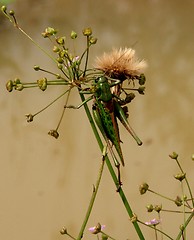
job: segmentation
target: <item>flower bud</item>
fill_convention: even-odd
[[[64,226],[60,231],[60,232],[62,235],[67,234],[67,230]]]
[[[14,16],[15,12],[12,10],[10,10],[9,13],[10,16]]]
[[[65,42],[65,37],[60,37],[56,39],[56,42],[61,45],[63,45]]]
[[[162,205],[155,205],[154,210],[159,213],[162,209]]]
[[[100,223],[97,223],[97,225],[93,227],[89,228],[89,231],[93,234],[99,234],[97,233],[101,232],[101,230],[105,228],[105,225],[101,225]]]
[[[6,13],[7,7],[3,5],[1,8],[1,11],[5,13]]]
[[[83,35],[86,36],[91,36],[92,34],[92,29],[90,28],[87,28],[83,29]]]
[[[131,93],[127,94],[125,99],[125,103],[129,103],[135,98],[135,94],[134,93]]]
[[[53,52],[59,52],[61,50],[56,46],[53,47]]]
[[[146,87],[142,86],[138,88],[138,93],[144,95],[145,88]]]
[[[45,91],[47,88],[47,78],[42,78],[38,80],[37,81],[38,87],[43,91]]]
[[[96,44],[97,40],[97,38],[91,37],[89,40],[90,44]]]
[[[71,36],[72,39],[76,39],[77,37],[77,33],[74,31],[72,31],[70,36]]]
[[[185,228],[183,224],[182,223],[179,227],[181,231],[184,231]]]
[[[144,74],[140,74],[139,78],[138,76],[139,84],[140,85],[144,85],[146,81],[146,78]]]
[[[10,80],[6,83],[6,87],[7,91],[11,92],[12,91],[14,86],[14,82],[11,80]]]
[[[35,64],[34,69],[35,71],[39,71],[40,70],[40,66],[36,65]]]
[[[58,134],[57,130],[50,130],[48,133],[49,135],[57,139],[59,136],[59,132]]]
[[[141,195],[145,194],[149,188],[149,185],[146,183],[144,183],[140,185],[139,190]]]
[[[148,212],[152,212],[154,208],[152,204],[150,204],[146,206]]]
[[[34,117],[32,114],[26,114],[25,117],[26,115],[27,122],[32,122]]]
[[[22,91],[24,88],[23,84],[20,83],[15,86],[15,90]]]
[[[63,69],[63,65],[58,63],[57,66],[59,69]]]
[[[180,181],[180,182],[184,180],[186,175],[186,173],[181,173],[177,174],[174,176],[175,178],[176,179]]]
[[[58,63],[62,64],[64,61],[61,57],[58,57],[57,60]]]
[[[182,206],[182,200],[178,195],[176,199],[175,198],[175,203],[178,207],[181,206]]]
[[[171,153],[173,154],[169,154],[169,157],[173,159],[177,160],[178,156],[179,155],[175,152]]]

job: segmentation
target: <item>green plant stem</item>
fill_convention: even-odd
[[[102,231],[101,232],[101,233],[108,237],[108,238],[112,240],[117,240],[115,239],[109,235]]]
[[[182,193],[183,199],[183,220],[185,224],[186,218],[185,209],[185,205],[184,192],[184,188],[182,180],[181,183],[180,181]],[[186,229],[184,229],[183,234],[183,235],[186,240]]]
[[[85,216],[83,223],[80,230],[79,235],[78,234],[77,240],[80,240],[82,237],[86,226],[89,219],[89,217],[91,213],[95,200],[99,187],[103,171],[104,167],[104,155],[102,161],[100,168],[96,184],[97,185],[93,187],[93,191],[91,199],[89,204],[88,209]]]
[[[194,211],[192,211],[192,212],[188,218],[183,225],[184,230],[192,219],[193,219],[194,215]],[[181,229],[176,239],[177,240],[179,240],[182,236],[183,231]]]
[[[192,192],[187,178],[185,175],[185,180],[189,191],[192,203],[193,209],[194,207],[194,200]],[[182,173],[184,174],[184,172],[177,158],[176,161]]]
[[[95,125],[89,109],[87,104],[84,104],[85,111],[89,120],[90,123],[95,136],[101,151],[102,152],[103,152],[104,146],[99,134]],[[118,192],[125,207],[130,218],[132,218],[134,215],[126,197],[121,187],[120,187]],[[119,185],[117,177],[109,159],[108,156],[105,156],[105,160],[110,173],[113,180],[117,189],[118,189]],[[145,239],[137,222],[138,221],[132,221],[133,224],[137,234],[138,235],[140,240],[145,240]],[[85,101],[85,98],[83,94],[81,92],[80,95],[82,102]]]
[[[150,189],[146,190],[157,195],[161,197],[170,201],[175,202],[174,200],[168,197],[154,191]]]

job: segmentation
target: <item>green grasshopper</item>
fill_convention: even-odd
[[[129,124],[125,113],[123,109],[118,102],[119,97],[111,93],[111,88],[121,83],[118,81],[109,83],[107,77],[103,76],[95,79],[95,83],[94,83],[92,88],[88,90],[88,89],[82,91],[82,93],[87,94],[94,94],[88,98],[77,107],[73,106],[64,106],[67,108],[71,108],[78,109],[92,99],[94,100],[92,108],[93,117],[100,131],[106,142],[114,161],[115,165],[118,170],[118,178],[119,184],[121,184],[120,177],[120,161],[123,166],[125,165],[123,156],[120,144],[121,143],[118,126],[117,119],[118,118],[127,130],[133,137],[136,141],[139,146],[143,143],[137,136]],[[118,156],[120,160],[119,162],[113,150],[111,145],[113,145],[116,150]]]

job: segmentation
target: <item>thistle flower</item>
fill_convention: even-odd
[[[147,64],[145,60],[140,60],[136,57],[135,52],[136,51],[130,48],[121,48],[119,49],[113,49],[112,52],[108,53],[104,53],[103,56],[97,58],[96,61],[95,68],[96,68],[104,72],[108,76],[112,78],[118,79],[122,81],[122,80],[129,79],[133,78],[142,74],[144,70],[147,66]]]

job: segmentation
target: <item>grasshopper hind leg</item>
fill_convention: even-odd
[[[109,141],[107,144],[112,158],[114,162],[115,166],[117,169],[117,176],[118,182],[116,191],[119,192],[120,189],[122,185],[121,176],[120,168],[120,164],[116,157],[114,152],[113,151],[112,146],[111,148]]]

